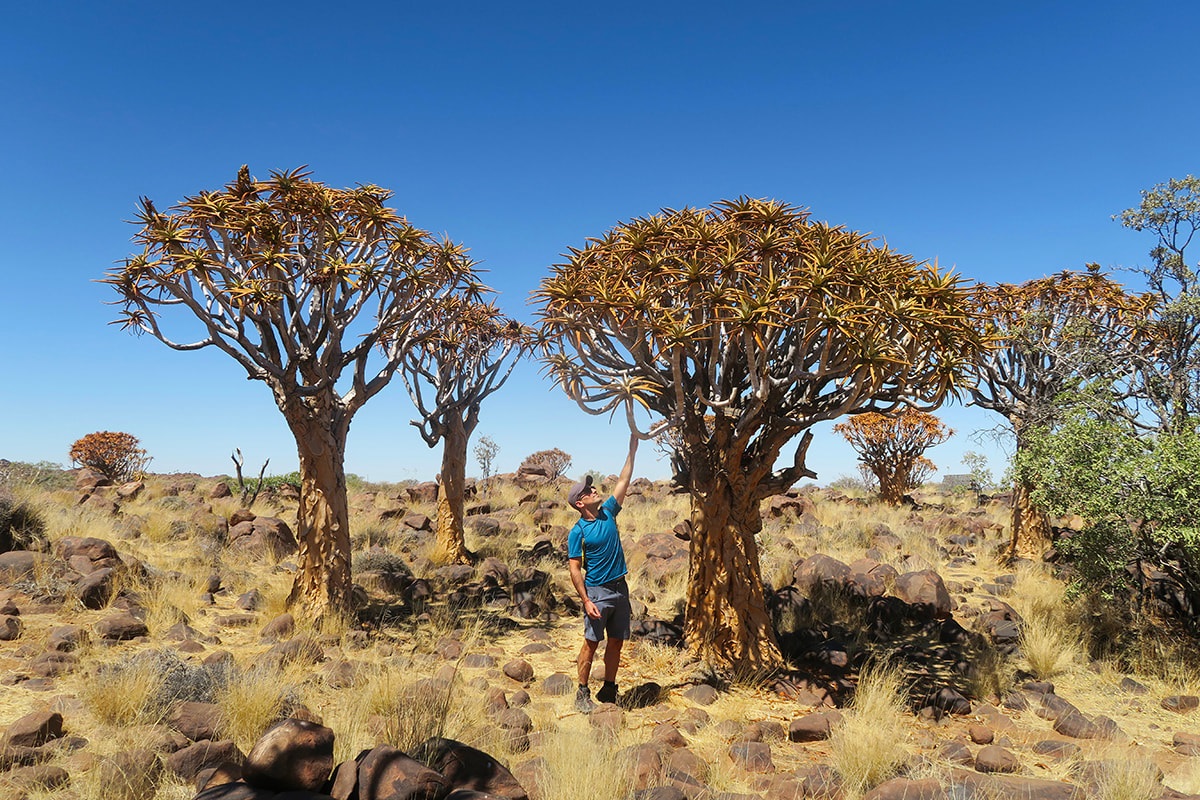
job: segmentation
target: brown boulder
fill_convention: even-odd
[[[975,768],[978,772],[987,773],[1010,773],[1017,772],[1020,768],[1020,762],[1012,752],[998,745],[989,745],[980,749],[976,756],[975,763]]]
[[[793,742],[810,742],[828,739],[830,735],[832,727],[842,721],[842,714],[837,711],[828,711],[803,716],[795,719],[789,724],[788,735],[789,740]]]
[[[0,553],[0,577],[10,581],[29,576],[33,574],[36,564],[39,559],[36,552],[22,550]]]
[[[428,767],[399,750],[388,745],[380,745],[358,757],[356,770],[357,796],[360,800],[388,800],[396,798],[444,797],[448,788],[446,778],[437,771]],[[343,800],[354,795],[340,793],[348,781],[340,767],[331,794],[338,800]]]
[[[298,548],[295,536],[290,527],[282,520],[272,517],[256,516],[253,520],[245,521],[231,526],[228,531],[228,543],[232,547],[256,553],[266,553],[277,559],[294,554]]]
[[[20,617],[9,615],[0,616],[0,641],[12,641],[20,637],[22,630],[22,625]]]
[[[243,777],[248,784],[282,791],[295,789],[317,791],[325,784],[334,768],[334,734],[331,729],[314,723],[295,719],[285,719],[268,729],[252,748],[243,765]]]
[[[234,742],[226,740],[219,741],[203,740],[192,744],[167,756],[164,764],[172,773],[186,781],[193,781],[203,769],[214,767],[226,762],[242,765],[246,759]]]
[[[9,725],[4,734],[3,741],[6,745],[26,747],[39,747],[50,741],[60,738],[63,734],[63,718],[60,713],[48,711],[36,711],[25,715]]]
[[[172,729],[182,734],[193,742],[214,739],[221,722],[221,712],[218,704],[189,701],[178,703],[165,722]]]
[[[101,620],[95,624],[94,628],[101,639],[107,641],[125,641],[146,635],[148,631],[147,626],[127,611],[119,611]]]
[[[101,784],[104,788],[104,796],[106,800],[143,800],[154,796],[161,781],[163,766],[156,753],[147,749],[136,749],[116,753],[101,760],[98,767]]]
[[[119,556],[114,546],[108,541],[94,537],[69,537],[62,538],[55,546],[54,551],[56,557],[65,561],[70,561],[73,557],[82,556],[93,563],[107,561],[119,562]]]
[[[920,570],[901,574],[895,580],[894,591],[896,596],[908,604],[927,608],[937,619],[949,616],[952,610],[952,602],[942,578],[932,570]]]
[[[827,555],[821,554],[816,554],[804,560],[795,568],[793,575],[793,582],[802,593],[809,595],[815,587],[820,586],[830,587],[843,585],[850,576],[850,569],[848,565]]]
[[[758,773],[771,773],[776,770],[772,759],[770,745],[760,741],[739,741],[732,744],[729,751],[729,755],[732,761],[746,771]]]
[[[69,773],[61,767],[52,765],[37,765],[15,769],[9,772],[4,776],[3,783],[21,793],[12,795],[6,794],[0,796],[20,798],[22,800],[28,796],[23,791],[36,791],[52,790],[70,783]]]

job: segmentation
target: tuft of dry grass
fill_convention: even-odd
[[[1154,800],[1161,796],[1163,788],[1159,781],[1159,770],[1152,762],[1141,758],[1119,758],[1105,761],[1097,781],[1095,800]]]
[[[565,727],[548,733],[543,738],[541,749],[543,767],[539,782],[541,800],[577,800],[581,797],[610,798],[617,800],[632,795],[632,772],[626,760],[620,753],[620,741],[594,737],[589,729]]]
[[[1020,643],[1020,651],[1029,672],[1039,679],[1047,679],[1066,672],[1084,659],[1084,634],[1077,622],[1077,613],[1067,597],[1065,585],[1037,566],[1026,566],[1018,571],[1011,596],[1013,605],[1023,618]]]
[[[338,731],[335,747],[335,760],[353,759],[360,751],[385,742],[408,752],[430,737],[448,735],[449,728],[461,726],[447,725],[451,710],[452,686],[440,687],[433,683],[414,680],[412,669],[394,664],[380,664],[372,667],[361,687],[340,697],[338,703],[327,710],[325,723]]]
[[[878,664],[865,667],[860,675],[854,698],[841,724],[830,735],[831,762],[841,777],[848,797],[856,798],[896,774],[909,758],[906,742],[910,718],[906,708],[906,693],[902,681],[902,672],[892,664]]]
[[[1028,671],[1036,678],[1042,680],[1049,679],[1068,671],[1082,659],[1082,649],[1078,636],[1070,630],[1066,630],[1043,618],[1032,617],[1026,618],[1022,626],[1019,643],[1020,651]]]
[[[135,661],[103,665],[97,670],[94,678],[81,682],[78,691],[80,699],[97,721],[104,725],[116,727],[124,727],[141,724],[153,724],[161,721],[166,712],[160,702],[162,686],[162,676],[151,660]]]
[[[304,677],[301,666],[291,665],[280,670],[264,667],[237,671],[231,674],[227,682],[217,693],[217,704],[220,709],[220,735],[234,741],[243,752],[247,752],[267,728],[284,717],[298,699],[300,687]]]

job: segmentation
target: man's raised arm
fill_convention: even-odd
[[[613,490],[613,496],[618,504],[623,506],[625,497],[632,477],[636,453],[639,441],[637,435],[631,434],[627,458]]]

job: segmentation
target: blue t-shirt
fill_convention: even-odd
[[[585,572],[585,586],[596,586],[616,580],[628,572],[615,518],[622,508],[611,495],[601,505],[594,520],[580,519],[571,529],[568,536],[568,558],[582,558]]]

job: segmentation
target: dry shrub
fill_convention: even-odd
[[[621,754],[619,740],[595,737],[590,729],[564,728],[545,733],[542,744],[543,771],[539,778],[540,800],[578,800],[582,797],[609,798],[616,800],[630,796],[632,792],[631,780],[633,772]]]
[[[1161,796],[1163,788],[1159,781],[1159,770],[1153,762],[1138,758],[1119,757],[1104,762],[1097,780],[1095,800],[1155,800]]]
[[[299,690],[307,668],[294,663],[280,669],[261,667],[234,672],[217,694],[216,701],[220,708],[221,725],[220,736],[233,740],[243,752],[248,752],[253,745],[270,726],[287,716],[299,702]]]
[[[848,797],[858,798],[870,789],[895,775],[908,759],[909,754],[905,744],[908,729],[909,715],[906,710],[906,691],[903,686],[901,670],[890,664],[874,664],[864,668],[860,675],[853,701],[840,725],[831,732],[830,743],[832,764],[841,777]]]
[[[1070,628],[1064,628],[1052,621],[1041,617],[1029,617],[1024,620],[1019,641],[1020,651],[1029,672],[1035,677],[1042,680],[1051,678],[1069,670],[1082,656],[1081,642],[1077,632]]]
[[[163,675],[152,659],[137,659],[132,661],[103,665],[98,669],[94,678],[82,682],[78,690],[80,699],[96,720],[105,725],[120,727],[161,722],[168,709],[163,702]]]

